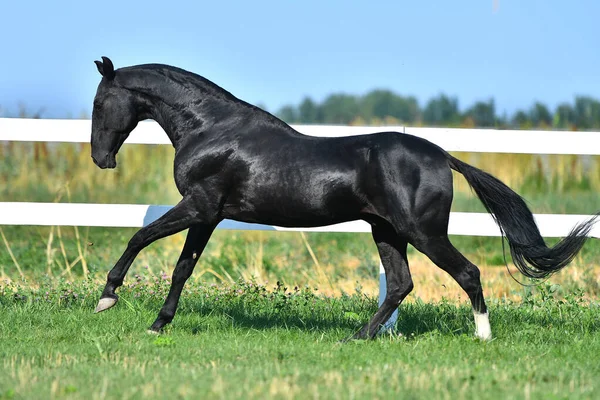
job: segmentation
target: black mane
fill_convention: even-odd
[[[134,73],[140,71],[148,71],[153,72],[171,81],[179,84],[189,89],[196,89],[219,97],[226,98],[230,100],[241,101],[231,93],[204,77],[195,73],[176,67],[164,64],[151,63],[149,64],[143,64],[121,68],[117,70],[118,72],[129,73]]]
[[[121,68],[116,71],[123,75],[123,86],[129,89],[144,92],[149,88],[143,86],[148,85],[143,75],[153,73],[169,82],[174,83],[184,88],[186,92],[190,95],[192,99],[197,99],[200,95],[207,96],[227,102],[234,103],[236,106],[262,116],[268,122],[295,133],[298,133],[285,122],[269,112],[243,100],[238,98],[228,91],[206,78],[198,74],[176,67],[164,64],[152,63],[125,67]]]

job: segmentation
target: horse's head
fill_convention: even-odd
[[[110,59],[102,56],[102,61],[95,61],[99,72],[103,77],[98,87],[93,106],[91,144],[91,155],[95,164],[103,169],[116,167],[116,155],[125,140],[138,123],[138,117],[133,94],[118,83],[118,76]]]

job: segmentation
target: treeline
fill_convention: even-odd
[[[415,97],[399,95],[389,90],[374,90],[362,96],[343,94],[330,94],[323,102],[318,103],[307,97],[297,105],[286,105],[277,112],[278,117],[289,123],[308,124],[377,125],[445,126],[450,127],[484,127],[534,129],[556,129],[579,130],[600,129],[600,101],[588,96],[576,96],[573,103],[563,102],[553,110],[540,102],[535,102],[528,110],[518,110],[512,116],[498,114],[494,100],[479,101],[461,112],[457,98],[442,94],[429,100],[422,108]]]

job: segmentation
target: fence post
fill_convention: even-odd
[[[384,269],[382,264],[380,261],[379,270],[379,306],[381,306],[385,298],[387,291],[386,281],[386,277]],[[397,320],[398,316],[398,309],[392,315],[388,321],[381,327],[380,333],[393,329]]]

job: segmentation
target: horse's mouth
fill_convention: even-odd
[[[104,159],[99,160],[92,156],[93,162],[101,169],[113,169],[115,168],[117,164],[116,162],[116,158],[115,154],[109,153],[103,158]]]

